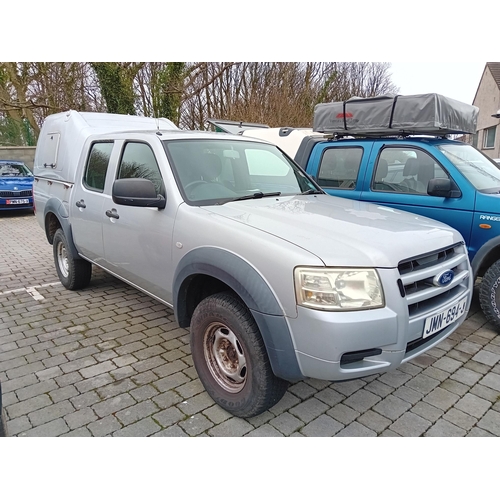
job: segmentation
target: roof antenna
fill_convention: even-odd
[[[159,120],[158,118],[154,118],[156,119],[157,126],[157,130],[156,135],[161,136],[162,134],[160,130]]]

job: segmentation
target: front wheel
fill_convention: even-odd
[[[248,418],[258,415],[276,404],[283,396],[288,386],[287,382],[276,377],[272,371],[264,343],[254,319],[246,306],[236,297],[229,293],[223,292],[205,298],[195,309],[191,322],[191,347],[194,364],[203,385],[210,396],[224,409],[237,417]]]
[[[92,272],[92,265],[88,261],[81,259],[74,259],[69,251],[67,239],[62,229],[57,229],[54,235],[53,242],[53,253],[56,270],[59,278],[64,287],[70,290],[76,290],[86,287],[90,281]]]
[[[486,318],[496,329],[500,331],[500,260],[497,260],[486,272],[483,277],[480,285],[479,294],[480,306]]]

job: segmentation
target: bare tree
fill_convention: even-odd
[[[314,106],[319,102],[340,101],[355,96],[365,97],[398,92],[390,78],[390,63],[354,62],[161,62],[114,63],[9,62],[0,64],[0,140],[5,142],[3,130],[11,129],[10,136],[18,135],[22,143],[23,130],[31,130],[36,139],[43,120],[48,114],[74,109],[81,111],[104,111],[170,118],[182,128],[193,129],[206,129],[208,118],[220,118],[264,123],[274,126],[309,127],[312,122]]]
[[[367,97],[389,93],[395,93],[398,89],[392,84],[388,71],[391,66],[387,63],[298,63],[292,62],[258,63],[254,62],[234,63],[215,63],[208,63],[186,83],[185,94],[181,110],[181,126],[188,128],[205,128],[207,118],[220,118],[264,123],[274,126],[284,125],[302,127],[311,125],[314,107],[319,102],[344,100],[354,96]]]
[[[15,125],[20,135],[25,130],[31,131],[36,141],[40,127],[45,117],[49,114],[70,109],[93,111],[104,111],[105,107],[95,74],[88,63],[61,63],[39,62],[35,63],[9,62],[0,64],[0,121],[11,125]],[[26,143],[26,138],[19,137],[17,142]],[[0,124],[0,133],[2,128]]]

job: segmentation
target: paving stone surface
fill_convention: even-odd
[[[94,269],[90,286],[77,292],[68,291],[60,284],[53,264],[52,249],[31,213],[0,214],[0,374],[10,436],[89,437],[93,436],[216,437],[305,437],[349,437],[454,436],[487,437],[500,436],[500,337],[479,309],[477,291],[467,320],[454,334],[434,348],[389,373],[340,383],[317,380],[305,380],[292,385],[279,403],[259,416],[249,419],[236,418],[216,405],[205,391],[196,374],[190,353],[189,332],[176,324],[172,310],[102,271]],[[30,295],[26,290],[32,287],[39,293]]]

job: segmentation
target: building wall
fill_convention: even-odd
[[[500,158],[500,119],[490,116],[497,112],[500,107],[500,90],[491,73],[488,67],[486,67],[473,104],[479,107],[478,126],[478,133],[477,148],[491,158]],[[496,126],[495,144],[493,149],[484,149],[484,130],[492,126]]]
[[[35,151],[36,148],[33,146],[0,146],[0,159],[22,161],[33,171]]]

